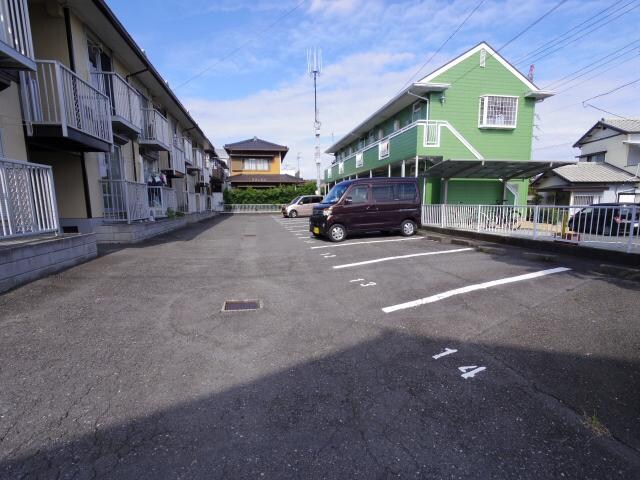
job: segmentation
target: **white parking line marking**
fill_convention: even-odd
[[[562,267],[551,269],[516,276],[468,286],[444,292],[439,294],[408,302],[383,308],[382,312],[389,313],[426,304],[431,303],[457,295],[487,288],[541,277],[557,273],[561,273],[571,270],[570,268]]]
[[[476,374],[482,371],[486,370],[486,367],[478,367],[474,365],[472,366],[467,366],[459,367],[459,371],[464,372],[461,376],[461,377],[465,379],[469,378],[473,378]]]
[[[455,353],[459,350],[455,349],[451,349],[447,347],[446,346],[444,352],[437,354],[432,356],[432,358],[437,360],[438,359],[445,356]]]
[[[422,256],[427,256],[452,253],[457,253],[474,250],[472,248],[463,248],[459,249],[455,249],[440,251],[419,253],[399,256],[387,257],[348,264],[340,265],[332,267],[335,269],[340,269],[376,263],[389,261],[393,260],[410,258]]]
[[[363,278],[359,278],[357,279],[350,280],[350,283],[358,282],[363,281],[365,280]]]
[[[315,247],[311,247],[312,249],[327,248],[344,247],[353,245],[370,244],[379,243],[394,242],[425,239],[422,237],[411,237],[409,238],[404,238],[383,240],[361,241],[328,245],[319,246]]]

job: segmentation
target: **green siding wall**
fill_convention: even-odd
[[[487,54],[485,68],[478,67],[480,54],[479,52],[433,79],[433,82],[453,84],[443,94],[445,98],[444,102],[440,101],[442,94],[431,94],[429,118],[435,120],[447,120],[487,159],[530,160],[535,101],[522,96],[528,91],[527,86],[502,65],[499,61]],[[517,125],[515,129],[478,129],[479,107],[479,97],[486,94],[519,96],[518,107]],[[457,158],[446,154],[444,158]]]

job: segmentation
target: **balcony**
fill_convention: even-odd
[[[129,222],[148,219],[150,214],[148,188],[146,184],[122,180],[100,180],[102,190],[103,204],[103,217],[105,221],[112,222]]]
[[[50,166],[21,162],[0,158],[0,240],[11,238],[24,237],[58,232],[59,227],[52,171]]]
[[[89,152],[90,151],[109,152],[112,146],[111,109],[109,98],[90,84],[82,79],[58,61],[36,60],[36,72],[20,72],[21,80],[20,84],[22,105],[28,139],[34,148]]]
[[[135,139],[141,134],[143,126],[141,95],[117,73],[111,72],[92,73],[94,83],[103,93],[109,97],[111,109],[111,118],[113,131],[126,137],[131,139]]]
[[[171,151],[171,138],[168,120],[159,112],[152,108],[146,108],[142,110],[142,131],[138,141],[141,146],[150,150],[157,151]]]
[[[183,145],[181,141],[176,137],[174,137],[172,144],[170,159],[170,164],[168,169],[162,170],[168,177],[177,178],[183,178],[186,172]]]
[[[187,171],[195,167],[194,159],[193,154],[193,148],[192,143],[190,139],[186,137],[182,137],[180,140],[183,146],[185,157],[185,162],[187,165]]]
[[[0,0],[0,69],[23,70],[36,71],[36,63],[34,59],[33,46],[31,33],[27,0]]]
[[[149,186],[148,188],[149,208],[154,218],[163,218],[168,216],[168,211],[170,208],[173,212],[177,212],[177,197],[175,189],[162,186]]]

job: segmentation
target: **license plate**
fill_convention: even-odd
[[[320,230],[319,227],[313,227],[313,233],[316,234],[320,234]]]

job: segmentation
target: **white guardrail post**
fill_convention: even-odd
[[[635,227],[636,220],[638,220],[639,226],[638,224],[638,229],[636,232],[636,237],[640,236],[640,219],[638,215],[637,207],[633,206],[631,213],[630,225],[629,238],[626,248],[627,254],[632,252]]]

